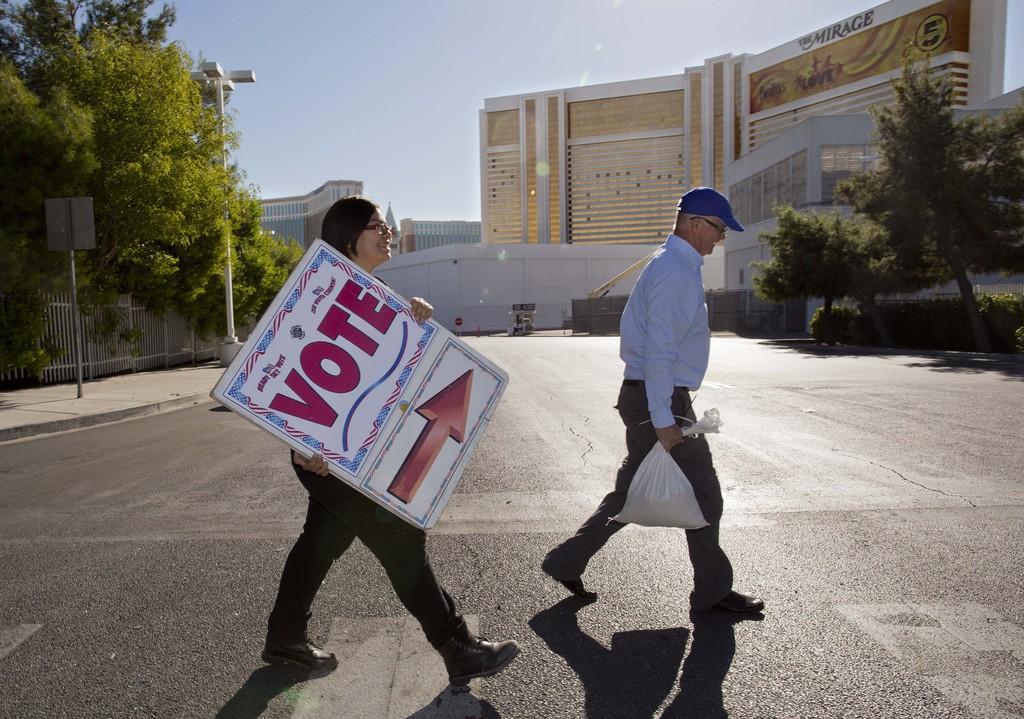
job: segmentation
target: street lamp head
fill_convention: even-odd
[[[233,70],[228,72],[228,79],[234,82],[253,83],[256,81],[254,70]]]
[[[216,62],[204,62],[201,66],[202,73],[209,79],[220,79],[226,77],[223,68]]]

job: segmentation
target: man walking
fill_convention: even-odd
[[[690,597],[692,610],[716,609],[751,614],[764,610],[763,600],[733,591],[733,571],[729,560],[719,544],[719,525],[723,510],[721,489],[706,439],[701,435],[685,438],[679,425],[683,417],[696,422],[689,393],[700,387],[708,366],[710,334],[701,273],[703,260],[730,229],[744,231],[725,196],[711,188],[697,187],[684,194],[679,202],[673,231],[641,273],[627,303],[621,321],[620,355],[626,366],[617,408],[626,428],[627,457],[617,475],[615,486],[575,535],[548,552],[541,569],[579,597],[592,601],[598,596],[585,588],[582,577],[589,561],[624,524],[611,520],[623,507],[634,473],[657,441],[661,443],[690,480],[708,527],[685,531],[694,576],[694,587]]]

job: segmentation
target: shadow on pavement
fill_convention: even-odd
[[[254,671],[229,701],[215,714],[215,719],[259,719],[272,701],[281,694],[285,694],[285,702],[294,709],[296,704],[302,702],[299,685],[309,680],[325,676],[330,672],[311,672],[303,668],[284,665],[266,665]],[[492,705],[476,696],[465,686],[448,686],[422,708],[410,715],[407,719],[502,719]]]
[[[1018,355],[941,352],[932,353],[911,349],[840,346],[826,346],[803,342],[795,342],[784,340],[763,340],[760,344],[805,355],[824,358],[898,356],[912,360],[907,366],[929,369],[940,372],[975,374],[995,372],[1014,379],[1024,379],[1024,358]]]
[[[449,686],[444,690],[427,705],[406,719],[500,719],[499,713],[489,703],[477,697],[466,687],[459,687]]]
[[[585,690],[585,717],[592,719],[649,719],[674,688],[690,631],[685,628],[620,632],[613,635],[610,650],[581,630],[576,613],[587,604],[578,599],[570,597],[535,615],[529,622],[530,626],[552,651],[562,656],[580,678]]]
[[[222,405],[217,405],[209,409],[210,412],[231,412],[230,409]]]
[[[725,719],[728,715],[723,704],[722,687],[735,653],[734,625],[740,621],[748,620],[761,621],[764,615],[743,616],[714,613],[692,614],[693,624],[693,639],[690,650],[683,664],[677,696],[661,715],[661,719]]]
[[[314,676],[307,670],[297,667],[266,665],[254,671],[236,693],[216,714],[215,719],[256,719],[261,716],[273,699],[290,688]]]

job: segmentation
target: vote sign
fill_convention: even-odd
[[[423,528],[433,527],[448,501],[507,384],[507,374],[432,321],[416,324],[408,302],[320,240],[311,246],[211,393],[213,398],[308,457],[320,452],[327,460],[331,473],[406,521]]]

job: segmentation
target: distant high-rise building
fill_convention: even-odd
[[[1007,0],[891,0],[757,54],[722,54],[675,75],[485,99],[480,115],[480,151],[482,238],[484,243],[659,243],[670,228],[676,199],[691,186],[710,186],[731,194],[733,187],[743,187],[741,196],[732,198],[750,216],[759,216],[777,200],[790,197],[793,183],[805,182],[815,172],[808,146],[788,148],[788,165],[745,185],[729,166],[812,116],[866,114],[870,106],[894,100],[892,80],[900,75],[904,57],[928,60],[933,74],[951,79],[956,107],[974,106],[1002,94]]]
[[[363,182],[354,180],[330,180],[306,195],[261,200],[262,210],[260,225],[282,242],[296,241],[305,249],[314,239],[319,238],[324,215],[331,204],[340,198],[351,195],[361,195],[363,191]]]
[[[477,221],[429,221],[405,218],[401,219],[400,243],[400,253],[405,253],[453,244],[473,244],[481,242],[481,223]]]
[[[386,211],[385,220],[392,229],[392,238],[390,243],[390,247],[393,254],[397,254],[401,252],[400,243],[400,229],[394,214],[390,203],[389,203]]]

